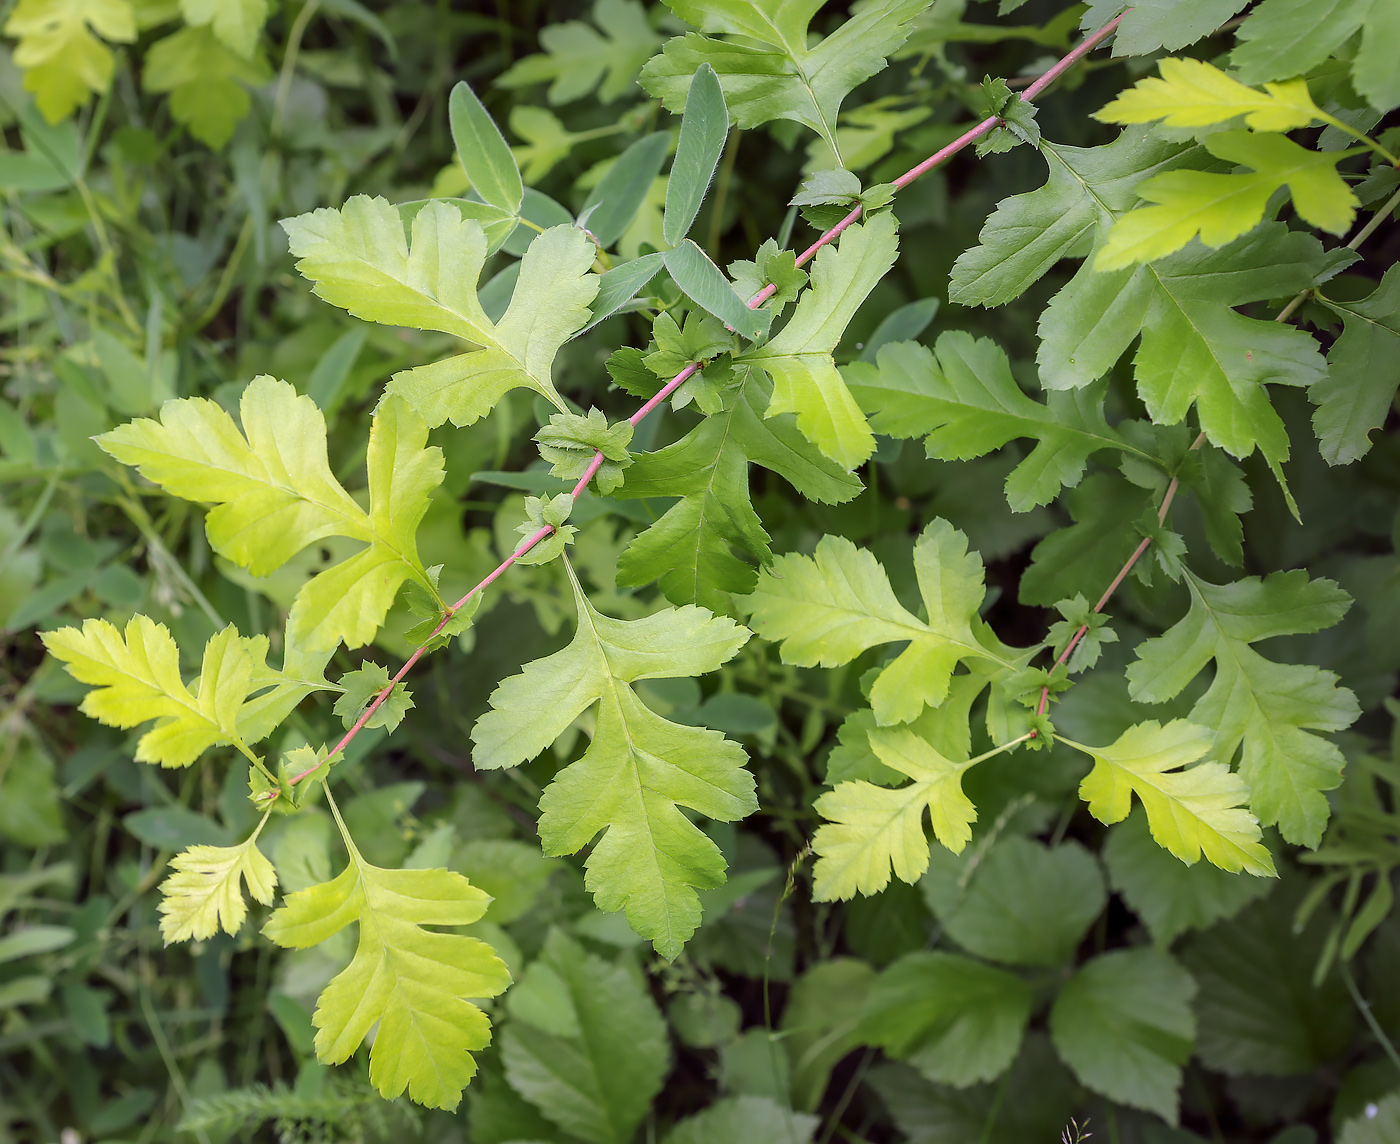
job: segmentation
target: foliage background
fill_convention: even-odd
[[[684,25],[659,4],[274,4],[238,49],[175,5],[146,0],[128,34],[94,20],[111,66],[51,124],[23,88],[19,54],[0,56],[4,378],[0,378],[0,917],[0,1139],[132,1140],[268,1138],[512,1141],[1054,1140],[1074,1117],[1100,1140],[1385,1141],[1400,1139],[1400,991],[1400,932],[1387,895],[1396,851],[1394,711],[1400,437],[1385,431],[1360,462],[1331,468],[1316,451],[1305,393],[1272,391],[1296,447],[1286,468],[1302,521],[1294,520],[1258,455],[1245,461],[1244,571],[1300,569],[1336,580],[1357,601],[1335,627],[1261,644],[1271,659],[1332,669],[1359,698],[1363,716],[1338,739],[1350,766],[1334,803],[1331,865],[1269,836],[1282,876],[1275,884],[1179,864],[1150,845],[1141,815],[1105,830],[1076,798],[1085,765],[1069,750],[994,759],[966,783],[981,818],[968,858],[940,851],[923,880],[843,903],[813,902],[808,848],[829,759],[876,652],[834,672],[783,665],[774,645],[756,639],[716,674],[640,685],[645,701],[674,720],[724,730],[750,750],[761,810],[740,825],[710,827],[731,868],[727,888],[707,892],[704,924],[681,958],[667,964],[584,892],[581,861],[542,858],[534,832],[539,791],[581,748],[577,730],[521,769],[477,772],[468,736],[497,682],[568,641],[572,600],[558,565],[511,570],[456,648],[433,657],[413,676],[414,708],[394,733],[366,731],[337,772],[346,819],[370,862],[456,868],[497,898],[475,933],[496,945],[520,984],[491,1010],[499,1032],[456,1114],[379,1100],[361,1057],[334,1071],[314,1061],[310,1009],[345,950],[277,951],[247,925],[237,936],[164,947],[155,892],[178,848],[243,838],[254,818],[236,757],[168,773],[133,762],[129,738],[75,712],[83,690],[48,661],[36,633],[92,615],[150,614],[195,648],[226,622],[275,636],[300,581],[338,554],[332,541],[263,584],[211,554],[196,507],[157,496],[89,440],[172,396],[208,396],[231,408],[252,376],[286,377],[327,412],[333,471],[352,485],[383,380],[450,352],[450,337],[359,322],[318,300],[294,270],[278,220],[368,193],[399,202],[465,190],[448,131],[447,92],[466,78],[507,131],[529,183],[575,211],[624,147],[676,122],[632,82],[638,67]],[[753,469],[754,500],[777,552],[810,552],[821,534],[843,535],[879,556],[902,599],[917,600],[909,562],[915,535],[936,516],[963,530],[988,564],[990,624],[1009,642],[1038,642],[1054,616],[1024,600],[1032,547],[1057,529],[1115,507],[1107,532],[1072,537],[1080,562],[1062,578],[1094,599],[1145,501],[1109,462],[1048,505],[1013,514],[1001,489],[1022,445],[969,461],[929,461],[918,442],[882,438],[859,496],[839,506],[804,502],[778,477]],[[982,114],[979,78],[1038,71],[1069,46],[1081,9],[1035,0],[1002,17],[990,4],[939,3],[902,57],[847,101],[844,156],[869,186],[903,172]],[[1034,393],[1038,315],[1073,269],[1060,266],[999,310],[950,303],[949,273],[1001,199],[1041,185],[1044,160],[1025,146],[928,174],[898,198],[902,255],[845,331],[837,360],[868,358],[881,319],[900,311],[927,343],[950,329],[993,338]],[[525,493],[552,489],[530,437],[549,410],[518,390],[476,426],[433,430],[448,466],[418,539],[454,599],[511,548]],[[824,154],[787,122],[733,134],[693,235],[722,266],[789,227],[787,198]],[[1004,994],[1004,973],[962,1031],[937,1017],[906,1035],[877,1026],[880,1013],[906,1005],[941,963],[906,955],[959,949],[1012,969],[1036,1015],[1014,1065],[959,1088],[925,1045],[976,1057]],[[1059,731],[1090,742],[1137,719],[1121,676],[1135,644],[1185,612],[1185,590],[1161,574],[1114,597],[1120,641],[1054,711]],[[658,509],[647,501],[596,499],[575,516],[574,559],[600,611],[635,619],[659,604],[656,588],[618,588],[618,555]],[[1085,1036],[1118,1059],[1063,1064],[1050,1046],[1048,1007],[1072,967],[1122,949],[1122,1007]],[[1039,130],[1057,143],[1097,147],[1116,133],[1091,117],[1163,53],[1083,64],[1040,102]],[[577,404],[626,418],[636,401],[608,384],[607,357],[650,336],[642,315],[621,314],[567,345],[555,365],[555,384]],[[287,892],[326,877],[340,864],[321,814],[273,823],[266,840]],[[1400,232],[1387,220],[1332,286],[1340,300],[1365,297],[1400,254]],[[326,742],[340,725],[328,702],[303,704],[281,746]],[[1195,570],[1232,576],[1211,554],[1199,506],[1186,497],[1177,510]],[[627,257],[660,238],[661,179],[616,247]],[[642,424],[631,448],[652,450],[682,436],[695,414],[669,411]],[[366,655],[393,666],[410,648],[401,606]],[[1141,416],[1126,360],[1110,377],[1114,416]],[[1334,313],[1309,301],[1297,314],[1329,344],[1341,329]],[[161,44],[175,34],[202,37],[197,67]],[[1235,43],[1229,26],[1189,49],[1213,60]],[[832,3],[812,26],[830,33],[850,14]],[[1200,687],[1151,716],[1184,716]],[[1344,918],[1372,913],[1350,944]]]

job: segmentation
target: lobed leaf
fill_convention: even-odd
[[[1286,840],[1316,847],[1330,810],[1323,792],[1338,786],[1344,759],[1336,746],[1312,732],[1342,730],[1360,713],[1353,693],[1337,685],[1337,675],[1317,667],[1274,663],[1249,646],[1259,640],[1280,635],[1316,632],[1337,622],[1349,607],[1350,598],[1329,580],[1310,580],[1305,572],[1295,570],[1223,585],[1211,585],[1188,572],[1185,579],[1192,598],[1189,613],[1165,634],[1139,644],[1137,661],[1128,668],[1130,694],[1139,702],[1163,702],[1176,696],[1212,660],[1216,666],[1213,683],[1190,711],[1191,722],[1213,729],[1212,755],[1225,763],[1242,747],[1240,774],[1249,787],[1251,809],[1263,825],[1277,824]]]
[[[246,882],[251,897],[265,905],[271,905],[278,878],[272,864],[257,847],[256,840],[262,828],[261,822],[253,835],[240,845],[231,847],[202,845],[190,847],[170,861],[173,873],[160,884],[161,934],[166,944],[193,939],[205,940],[220,930],[236,935],[246,917],[247,909],[239,882]]]
[[[905,728],[883,728],[870,731],[869,744],[881,763],[915,782],[892,790],[863,781],[843,782],[817,799],[815,809],[827,822],[818,828],[812,842],[816,855],[814,901],[831,901],[878,893],[888,884],[891,870],[904,882],[915,884],[929,865],[929,845],[924,835],[923,816],[927,808],[937,840],[954,853],[960,853],[971,838],[971,823],[977,819],[975,809],[962,790],[962,776],[971,764],[948,760],[929,743]]]
[[[170,767],[188,766],[211,745],[232,743],[244,748],[238,725],[239,713],[252,686],[254,670],[266,660],[268,637],[240,637],[232,624],[213,636],[205,646],[201,673],[193,694],[181,678],[178,648],[166,627],[141,614],[129,620],[124,634],[106,620],[88,618],[80,629],[67,627],[40,634],[46,647],[74,678],[95,688],[82,699],[81,712],[111,727],[130,728],[156,719],[156,726],[140,738],[134,759]]]
[[[593,843],[586,865],[586,885],[603,911],[625,910],[629,923],[666,958],[675,958],[700,922],[699,889],[723,885],[725,861],[714,843],[680,811],[683,806],[717,821],[733,821],[755,810],[753,778],[743,769],[744,752],[716,732],[671,723],[644,706],[630,685],[638,679],[690,676],[713,670],[733,656],[748,638],[748,631],[699,607],[668,609],[636,621],[611,619],[595,610],[570,571],[579,622],[574,640],[561,651],[527,665],[522,673],[504,680],[491,695],[491,709],[473,729],[475,766],[488,770],[516,765],[534,757],[596,703],[597,726],[585,755],[558,773],[541,798],[540,839],[547,855],[571,854]]]
[[[837,246],[827,246],[817,255],[811,277],[811,288],[799,300],[787,324],[773,340],[741,357],[738,361],[758,366],[771,376],[774,388],[767,414],[794,413],[801,432],[827,456],[851,470],[870,456],[876,446],[869,426],[836,367],[832,353],[856,310],[894,263],[898,249],[895,216],[887,212],[844,230]]]
[[[313,402],[286,383],[263,375],[246,386],[240,404],[243,431],[217,403],[201,397],[165,403],[160,420],[140,419],[100,435],[97,443],[116,459],[130,465],[175,496],[214,504],[205,525],[213,549],[256,575],[268,575],[309,544],[336,534],[367,543],[366,548],[315,576],[298,593],[288,622],[288,642],[309,654],[332,649],[341,641],[354,648],[372,640],[403,581],[411,578],[432,589],[416,549],[415,532],[444,473],[441,450],[426,445],[428,426],[399,399],[384,399],[372,420],[367,455],[370,507],[368,513],[336,482],[327,462],[324,418]]]
[[[909,646],[881,670],[869,692],[875,716],[881,727],[913,720],[926,706],[937,707],[946,698],[955,665],[967,659],[1004,667],[1012,666],[1000,645],[986,642],[977,612],[985,593],[982,560],[967,549],[966,537],[940,518],[929,524],[914,546],[914,565],[928,617],[925,622],[912,615],[896,599],[885,572],[873,555],[843,537],[823,536],[813,557],[791,554],[777,556],[771,569],[762,573],[749,602],[753,629],[764,638],[781,644],[782,661],[801,666],[831,667],[846,663],[869,648],[886,643],[907,642]]]
[[[304,949],[322,942],[354,922],[360,930],[354,958],[322,991],[313,1017],[317,1058],[330,1065],[348,1060],[377,1023],[370,1059],[370,1081],[384,1097],[393,1098],[407,1090],[412,1100],[434,1108],[454,1109],[477,1067],[471,1053],[487,1047],[491,1022],[471,999],[493,997],[507,989],[511,976],[489,945],[475,938],[427,930],[425,926],[461,926],[480,920],[491,898],[457,873],[442,869],[382,869],[366,862],[346,835],[349,863],[335,879],[292,893],[265,925],[262,933],[283,948]]]
[[[1161,120],[1167,127],[1190,127],[1207,126],[1243,116],[1248,127],[1259,132],[1286,131],[1307,126],[1323,117],[1310,96],[1306,80],[1296,79],[1283,83],[1266,83],[1264,93],[1248,86],[1201,60],[1168,58],[1159,61],[1159,77],[1145,77],[1094,115],[1105,123],[1132,124]]]
[[[1226,766],[1218,762],[1197,762],[1211,751],[1214,737],[1210,729],[1179,719],[1163,725],[1151,720],[1131,727],[1107,748],[1086,748],[1096,763],[1078,790],[1094,816],[1108,825],[1124,820],[1130,811],[1132,793],[1142,800],[1154,840],[1185,863],[1194,864],[1203,854],[1212,864],[1235,873],[1242,869],[1259,876],[1277,876],[1272,857],[1262,843],[1258,820],[1241,806],[1249,800],[1249,787]],[[1185,771],[1177,769],[1191,763],[1198,764]]]
[[[894,343],[879,350],[875,364],[860,362],[844,367],[844,376],[875,432],[894,437],[924,437],[930,458],[964,460],[982,456],[1016,438],[1029,437],[1037,442],[1032,452],[1011,471],[1006,480],[1007,501],[1014,511],[1022,512],[1053,500],[1062,488],[1079,483],[1089,457],[1104,447],[1130,451],[1132,447],[1104,421],[1101,393],[1050,394],[1046,405],[1024,394],[1012,376],[1005,351],[989,339],[976,339],[960,330],[941,334],[933,351],[915,342]]]

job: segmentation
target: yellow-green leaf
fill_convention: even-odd
[[[494,997],[509,987],[510,973],[488,944],[474,938],[422,928],[471,924],[481,918],[492,898],[461,875],[444,869],[383,869],[367,863],[346,835],[350,863],[335,879],[293,893],[269,920],[262,932],[279,946],[301,950],[321,942],[353,923],[358,923],[358,944],[352,961],[323,990],[313,1017],[317,1058],[330,1064],[345,1062],[378,1023],[370,1058],[370,1080],[384,1097],[393,1098],[407,1090],[411,1099],[429,1107],[455,1109],[477,1066],[471,1054],[490,1042],[490,1021],[472,999]]]
[[[1291,191],[1296,210],[1305,221],[1337,235],[1351,227],[1358,201],[1335,167],[1350,151],[1317,152],[1301,147],[1283,135],[1237,130],[1209,135],[1204,144],[1217,157],[1253,168],[1253,173],[1225,174],[1183,170],[1170,171],[1145,180],[1135,189],[1140,198],[1159,205],[1135,209],[1117,221],[1094,262],[1095,269],[1106,271],[1160,258],[1177,250],[1199,235],[1202,244],[1216,249],[1236,239],[1262,222],[1271,195],[1284,186]]]
[[[1310,95],[1305,79],[1266,84],[1262,93],[1235,80],[1213,66],[1200,60],[1167,58],[1159,62],[1160,77],[1146,77],[1096,113],[1096,118],[1109,123],[1130,124],[1161,120],[1169,127],[1195,127],[1220,123],[1242,115],[1250,128],[1261,131],[1285,131],[1306,126],[1322,117]]]
[[[888,884],[891,871],[906,883],[916,883],[929,865],[929,845],[923,830],[923,811],[928,810],[936,838],[953,853],[960,853],[971,837],[970,824],[976,820],[976,810],[961,788],[962,775],[971,763],[950,761],[909,729],[876,729],[869,733],[870,745],[883,764],[915,780],[906,786],[891,790],[863,781],[841,783],[816,801],[816,810],[828,821],[817,830],[813,845],[818,857],[815,870],[815,899],[821,901],[852,898],[856,893],[877,894]]]
[[[191,846],[171,861],[172,873],[160,886],[161,934],[166,943],[207,939],[220,929],[235,935],[246,918],[247,910],[240,883],[246,881],[249,893],[265,906],[271,904],[277,880],[273,865],[255,845],[262,826],[261,822],[253,835],[240,845],[229,847],[206,845]]]
[[[205,648],[202,669],[194,694],[180,675],[178,649],[166,626],[138,614],[127,623],[125,635],[105,619],[86,619],[81,629],[67,627],[41,634],[45,645],[75,679],[94,686],[81,703],[81,712],[110,726],[129,728],[157,719],[157,726],[140,738],[135,759],[171,767],[188,766],[208,747],[225,742],[242,746],[236,719],[250,688],[255,667],[262,667],[268,648],[267,636],[242,638],[231,625],[211,638]]]
[[[20,0],[4,26],[4,33],[19,40],[13,56],[14,63],[24,71],[24,89],[34,93],[37,105],[50,124],[58,123],[88,101],[92,94],[107,91],[112,77],[115,58],[99,37],[109,41],[127,43],[136,40],[136,24],[130,0]]]
[[[1078,790],[1094,817],[1109,825],[1127,818],[1134,792],[1143,803],[1156,842],[1189,865],[1204,855],[1213,864],[1229,871],[1244,870],[1263,877],[1276,875],[1271,853],[1263,846],[1257,819],[1246,808],[1250,792],[1242,779],[1220,762],[1202,762],[1186,770],[1179,769],[1209,754],[1215,737],[1211,730],[1181,719],[1164,725],[1151,721],[1134,725],[1108,747],[1079,747],[1094,758],[1095,765]]]

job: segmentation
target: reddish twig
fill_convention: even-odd
[[[509,568],[555,530],[546,525],[524,540],[511,555],[445,611],[441,620],[421,646],[412,653],[386,687],[379,692],[327,757],[332,760],[342,753],[425,652],[429,643],[446,627],[456,612],[503,574]],[[1021,97],[1030,102],[1114,32],[1122,19],[1120,15],[1086,38],[1028,87]],[[996,117],[988,117],[893,181],[896,190],[902,189],[997,127],[1001,121]],[[703,366],[700,362],[691,362],[628,419],[635,427]],[[862,216],[863,209],[859,204],[796,258],[796,266],[804,265]],[[572,495],[577,497],[588,485],[605,458],[599,450],[575,486]],[[772,296],[777,286],[769,283],[749,300],[748,307],[755,310]],[[1148,544],[1146,539],[1100,603],[1100,608]],[[320,768],[323,762],[289,779],[293,785]],[[1168,505],[1177,485],[1174,477],[1163,506]]]

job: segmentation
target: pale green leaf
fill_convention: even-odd
[[[549,25],[540,30],[539,43],[543,51],[516,61],[495,82],[509,89],[549,82],[548,101],[556,105],[576,100],[597,89],[597,98],[603,103],[612,103],[632,88],[639,70],[663,41],[650,27],[643,5],[634,0],[596,0],[592,11],[594,27],[577,19]]]
[[[1190,1057],[1197,1024],[1190,1005],[1197,989],[1190,975],[1170,956],[1155,949],[1141,948],[1103,953],[1082,966],[1061,990],[1050,1013],[1050,1030],[1057,1051],[1086,1087],[1122,1104],[1149,1111],[1174,1124],[1178,1122],[1178,1099],[1183,1066]]]
[[[629,923],[665,957],[674,958],[700,922],[698,890],[723,884],[725,863],[717,847],[679,809],[683,805],[710,819],[733,822],[754,810],[753,779],[743,768],[744,752],[716,732],[673,724],[648,709],[630,686],[638,679],[690,676],[713,670],[733,656],[748,638],[748,631],[699,607],[668,609],[638,621],[615,620],[596,611],[573,578],[578,627],[574,640],[560,652],[529,664],[521,674],[504,680],[491,696],[492,709],[473,728],[475,766],[485,769],[513,766],[533,758],[596,703],[597,726],[584,757],[560,771],[541,797],[540,838],[546,854],[572,854],[591,843],[586,882],[601,910],[625,909]]]
[[[788,323],[774,339],[739,359],[763,368],[773,378],[774,390],[768,414],[795,412],[799,428],[827,456],[853,470],[874,451],[874,439],[864,417],[836,367],[832,353],[858,307],[893,264],[898,250],[895,217],[888,212],[844,231],[837,246],[826,246],[817,256],[812,272],[811,289],[800,299]]]
[[[1344,730],[1360,713],[1353,693],[1337,685],[1337,675],[1317,667],[1274,663],[1249,646],[1259,640],[1279,635],[1316,632],[1337,622],[1349,606],[1350,598],[1329,580],[1310,580],[1305,572],[1295,570],[1218,586],[1186,574],[1192,604],[1186,616],[1164,634],[1139,644],[1137,661],[1127,669],[1131,694],[1138,702],[1162,702],[1174,697],[1213,659],[1216,668],[1213,683],[1191,710],[1190,721],[1213,730],[1212,757],[1227,764],[1242,746],[1239,770],[1250,791],[1250,808],[1263,825],[1277,824],[1287,840],[1315,847],[1330,811],[1323,793],[1339,785],[1343,759],[1337,747],[1314,732]]]
[[[932,1081],[963,1087],[1000,1076],[1017,1056],[1031,1011],[1034,996],[1030,983],[1010,973],[951,953],[916,952],[899,959],[877,977],[867,997],[858,1035],[865,1043],[879,1046],[896,1059],[906,1059]]]
[[[1271,196],[1283,186],[1290,190],[1296,210],[1306,223],[1338,235],[1349,229],[1359,202],[1335,167],[1350,151],[1317,152],[1302,147],[1282,135],[1228,130],[1207,136],[1204,145],[1216,157],[1255,169],[1252,174],[1223,174],[1195,171],[1173,171],[1151,177],[1137,186],[1138,197],[1159,205],[1137,208],[1118,220],[1093,263],[1096,269],[1106,271],[1155,260],[1180,249],[1198,235],[1203,244],[1214,249],[1226,245],[1261,223]]]
[[[1262,93],[1237,81],[1210,64],[1200,60],[1168,58],[1159,61],[1159,77],[1145,77],[1099,111],[1095,117],[1108,123],[1131,124],[1160,120],[1170,127],[1203,127],[1244,115],[1247,126],[1258,131],[1286,131],[1307,126],[1322,117],[1311,97],[1305,79],[1266,84]]]
[[[869,732],[869,744],[882,764],[915,781],[893,790],[862,781],[841,783],[817,799],[815,809],[827,821],[817,829],[812,845],[816,855],[814,899],[822,902],[881,892],[889,882],[891,870],[903,881],[914,884],[928,867],[929,847],[922,822],[927,808],[937,840],[955,853],[960,853],[971,837],[971,823],[977,819],[975,809],[962,790],[962,776],[970,764],[948,760],[923,739],[904,728],[880,728]]]
[[[661,1088],[670,1063],[665,1023],[637,973],[589,953],[557,929],[548,935],[540,958],[533,962],[507,1002],[513,1019],[503,1036],[502,1055],[510,1085],[571,1136],[595,1144],[628,1144]],[[548,997],[547,1005],[528,1003]]]
[[[245,58],[252,57],[259,35],[268,17],[268,0],[180,0],[180,11],[189,26],[209,25],[219,40]]]
[[[108,91],[114,68],[114,56],[103,40],[126,43],[136,40],[137,28],[130,0],[19,0],[4,25],[4,34],[18,39],[12,62],[24,72],[24,89],[33,93],[38,107],[49,124],[57,124],[90,99],[91,95]]]
[[[256,840],[262,828],[261,822],[253,835],[240,845],[230,847],[192,846],[172,859],[171,867],[174,872],[160,884],[161,935],[165,943],[207,939],[220,930],[231,935],[238,932],[248,912],[240,882],[245,882],[252,897],[266,906],[272,903],[277,877],[272,864],[257,847]]]
[[[419,237],[419,221],[431,206],[414,219],[414,250],[423,241],[429,245],[424,258],[443,259],[442,288],[453,297],[454,314],[443,305],[436,316],[428,312],[426,294],[412,307],[427,328],[445,329],[481,348],[436,363],[395,374],[385,393],[404,397],[433,427],[449,419],[456,425],[468,425],[488,413],[508,390],[524,386],[542,395],[562,411],[566,408],[551,379],[552,365],[559,348],[590,321],[589,305],[598,291],[598,277],[589,273],[596,250],[582,230],[567,226],[551,227],[532,242],[522,262],[509,306],[498,323],[491,323],[476,300],[475,285],[485,253],[485,240],[476,222],[461,220],[455,225],[438,210],[441,237],[435,240],[426,231]],[[371,313],[352,312],[381,321],[421,324],[397,313],[386,293],[386,306]],[[408,294],[397,290],[393,295],[408,306]]]
[[[170,110],[176,121],[186,126],[194,137],[212,147],[223,148],[252,105],[247,87],[267,83],[273,76],[260,53],[247,58],[221,40],[210,25],[183,28],[154,43],[146,54],[141,78],[144,90],[170,94]]]
[[[1212,750],[1214,736],[1209,729],[1178,719],[1163,726],[1153,720],[1130,727],[1112,746],[1086,749],[1096,762],[1078,790],[1096,819],[1111,824],[1125,819],[1135,792],[1145,808],[1152,833],[1158,843],[1189,866],[1203,855],[1214,865],[1234,873],[1243,869],[1259,876],[1276,875],[1272,858],[1262,843],[1257,819],[1242,806],[1250,796],[1244,781],[1220,762],[1197,762]],[[1198,764],[1187,770],[1178,769],[1192,763]]]
[[[926,705],[935,707],[945,701],[954,667],[962,660],[982,660],[1001,667],[1012,664],[995,643],[983,642],[984,627],[976,615],[985,593],[982,560],[967,549],[966,537],[940,518],[930,523],[914,546],[914,565],[928,617],[925,622],[910,613],[897,601],[885,572],[873,555],[842,537],[826,536],[819,542],[813,557],[787,553],[776,558],[771,569],[763,573],[749,601],[753,629],[766,639],[781,643],[782,661],[801,666],[831,667],[846,663],[869,648],[886,643],[908,642],[909,647],[883,668],[869,693],[877,721],[882,726],[914,720]]]
[[[324,418],[313,402],[286,383],[264,376],[246,386],[240,404],[242,432],[217,402],[197,397],[165,403],[160,420],[140,419],[102,435],[98,442],[111,456],[134,467],[173,495],[214,505],[205,524],[213,549],[256,575],[271,573],[309,544],[337,534],[367,543],[367,548],[318,574],[298,592],[289,620],[288,642],[310,653],[332,648],[342,639],[351,648],[370,642],[405,578],[431,587],[416,550],[415,531],[443,474],[442,451],[426,445],[428,426],[399,399],[384,399],[372,420],[367,457],[370,508],[367,513],[336,481],[327,462]]]
[[[178,650],[166,627],[138,614],[129,621],[124,634],[105,619],[86,619],[81,629],[66,627],[41,634],[49,653],[60,660],[74,678],[93,687],[80,704],[83,713],[109,726],[128,728],[156,719],[157,725],[140,738],[135,759],[168,767],[188,766],[208,747],[224,743],[242,744],[237,725],[238,713],[249,692],[255,665],[261,666],[267,653],[267,636],[241,637],[231,625],[212,637],[205,647],[201,673],[193,693],[180,674]]]
[[[318,1031],[314,1042],[319,1060],[333,1064],[348,1060],[377,1023],[370,1059],[370,1081],[384,1097],[393,1098],[408,1090],[410,1099],[433,1108],[455,1108],[477,1068],[472,1055],[490,1041],[490,1021],[472,999],[497,996],[510,984],[510,974],[488,945],[478,939],[422,928],[467,925],[480,919],[491,899],[460,875],[443,869],[382,869],[366,862],[346,836],[349,864],[335,879],[293,893],[264,926],[263,933],[277,945],[300,950],[319,944],[354,922],[359,928],[354,958],[321,993],[313,1019]]]

